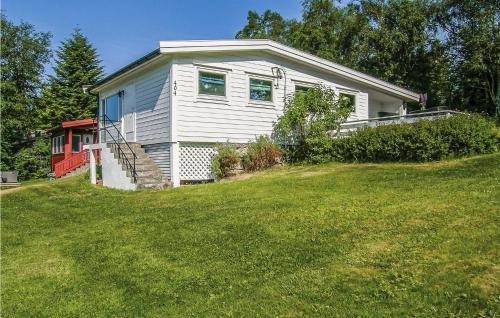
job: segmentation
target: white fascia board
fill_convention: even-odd
[[[402,97],[406,100],[419,101],[419,94],[355,70],[313,55],[270,40],[197,40],[195,41],[160,41],[160,52],[164,54],[199,52],[239,51],[267,51],[299,61],[336,74],[340,76],[393,94],[397,96]]]
[[[121,74],[115,77],[111,80],[110,81],[100,85],[98,85],[94,87],[89,91],[92,93],[98,93],[104,90],[118,82],[123,79],[125,79],[135,74],[140,71],[141,71],[147,66],[158,61],[159,60],[165,57],[165,55],[159,55],[149,60],[132,68]],[[113,76],[114,73],[110,75]]]

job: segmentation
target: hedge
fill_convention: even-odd
[[[497,150],[497,139],[495,135],[495,126],[492,120],[476,114],[461,114],[448,117],[441,117],[431,120],[421,120],[414,123],[384,125],[376,127],[368,127],[360,129],[346,137],[334,139],[325,151],[334,161],[381,162],[422,162],[461,157],[477,154],[490,153]]]

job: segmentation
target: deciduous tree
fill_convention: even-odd
[[[418,92],[428,94],[428,106],[443,106],[493,114],[500,111],[500,8],[498,0],[444,0],[440,1],[424,0],[358,0],[342,5],[330,0],[304,0],[303,5],[303,15],[300,21],[283,19],[277,12],[266,11],[262,16],[250,11],[247,25],[237,34],[237,38],[270,38],[333,61],[370,74]]]
[[[34,108],[43,81],[44,65],[49,61],[51,54],[49,47],[51,37],[50,33],[36,31],[32,24],[23,22],[17,25],[10,21],[5,15],[1,13],[1,56],[0,60],[1,76],[0,86],[1,112],[1,170],[12,169],[14,164],[14,154],[22,147],[22,143],[36,127],[37,123]]]

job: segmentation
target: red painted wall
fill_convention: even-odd
[[[68,159],[74,155],[72,152],[72,135],[76,134],[81,136],[80,149],[80,153],[83,149],[83,134],[92,134],[92,127],[74,127],[75,123],[79,123],[81,122],[85,124],[89,121],[92,123],[92,120],[82,120],[80,121],[65,122],[61,125],[63,126],[68,123],[72,125],[64,129],[64,146],[63,144],[64,153],[56,154],[52,154],[52,144],[51,147],[51,163],[52,171],[56,170],[55,169],[55,165],[59,162]],[[98,138],[96,133],[93,143],[98,143]],[[99,160],[99,151],[95,151],[97,152],[97,160]],[[60,129],[59,132],[56,132],[53,137],[56,135],[60,135]]]
[[[60,153],[62,154],[51,154],[51,163],[52,171],[54,171],[56,163],[61,161],[64,160],[65,156],[64,153]]]

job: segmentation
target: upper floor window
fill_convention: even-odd
[[[199,94],[213,95],[222,96],[226,96],[226,76],[223,74],[201,71],[199,73]]]
[[[123,94],[120,93],[110,96],[103,100],[102,104],[101,113],[106,115],[107,116],[102,116],[104,122],[109,121],[115,122],[119,122],[121,120],[122,108],[122,95]]]
[[[261,101],[272,102],[273,98],[272,93],[272,82],[271,80],[267,80],[252,78],[250,78],[250,99],[256,101]]]
[[[59,154],[64,153],[64,137],[65,136],[61,135],[52,138],[52,154]]]
[[[340,93],[339,95],[340,99],[346,100],[349,101],[350,105],[352,105],[353,109],[353,111],[355,111],[356,103],[356,95],[354,94],[344,93]]]

